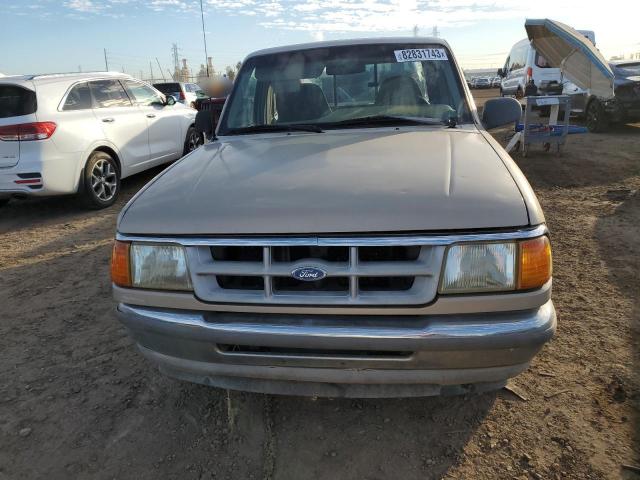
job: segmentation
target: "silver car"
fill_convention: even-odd
[[[145,356],[169,376],[218,387],[284,394],[363,397],[456,394],[497,388],[524,369],[557,328],[551,296],[551,251],[545,219],[531,187],[512,159],[484,129],[516,121],[522,110],[514,98],[489,99],[481,120],[448,44],[440,39],[415,37],[324,42],[263,50],[246,57],[217,129],[217,138],[173,165],[144,188],[120,213],[112,260],[112,278],[117,314]]]

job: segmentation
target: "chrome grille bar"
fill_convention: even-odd
[[[359,285],[357,273],[358,260],[359,256],[358,247],[349,247],[349,271],[350,275],[349,280],[349,287],[350,297],[353,301],[357,298]]]
[[[266,273],[263,275],[264,285],[264,294],[267,299],[271,298],[273,293],[272,279],[271,275]],[[265,272],[269,272],[271,268],[271,247],[266,245],[263,249],[263,260],[264,268]]]

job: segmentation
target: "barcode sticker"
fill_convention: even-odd
[[[421,49],[411,49],[395,50],[394,52],[397,62],[411,62],[429,60],[448,60],[446,50],[442,48],[425,48]]]

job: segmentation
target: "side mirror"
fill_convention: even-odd
[[[503,97],[501,98],[494,98],[489,100],[485,103],[482,115],[482,123],[486,129],[490,129],[519,121],[522,114],[522,106],[516,99],[508,97]]]
[[[204,135],[206,139],[210,139],[214,137],[217,121],[215,114],[210,108],[206,110],[199,110],[196,115],[195,120],[195,127],[196,131]]]
[[[171,106],[176,104],[176,100],[173,96],[169,95],[166,97],[166,101],[165,105]]]
[[[497,76],[501,77],[505,77],[504,72],[502,68],[499,68],[497,71]]]

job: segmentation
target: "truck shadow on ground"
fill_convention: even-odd
[[[469,397],[445,397],[361,400],[343,399],[310,399],[298,397],[264,396],[263,422],[265,426],[264,453],[263,462],[267,478],[290,479],[310,478],[317,479],[343,478],[347,479],[428,478],[441,478],[461,460],[465,446],[495,401],[496,392]],[[252,407],[243,406],[237,412],[241,414]],[[242,432],[242,421],[238,433]]]

